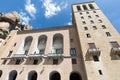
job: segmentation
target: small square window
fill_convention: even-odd
[[[86,12],[86,14],[89,14],[89,12]]]
[[[93,26],[93,30],[97,30],[97,27],[95,26]]]
[[[93,11],[93,13],[96,13],[96,11]]]
[[[90,20],[90,23],[93,24],[95,22],[92,20]]]
[[[84,30],[88,30],[88,27],[84,27]]]
[[[94,15],[98,18],[100,16],[98,15]]]
[[[74,41],[72,37],[70,40],[70,42],[73,42]]]
[[[72,59],[72,64],[77,64],[77,63],[76,59]]]
[[[82,17],[81,15],[81,19],[84,19],[83,15]]]
[[[38,64],[38,59],[35,59],[33,62],[34,65]]]
[[[99,19],[98,22],[101,23],[102,23],[102,20]]]
[[[106,29],[106,26],[104,25],[101,26],[103,27],[101,28]]]
[[[90,34],[86,34],[87,38],[91,38],[91,35]]]
[[[106,35],[109,37],[112,35],[108,32],[106,32]]]
[[[98,70],[99,74],[102,75],[103,75],[102,70]]]
[[[82,21],[82,24],[86,24],[86,22],[84,21]]]
[[[96,63],[96,61],[100,61],[99,60],[98,56],[93,56],[93,59]]]
[[[91,16],[88,16],[88,18],[91,18]]]
[[[53,64],[57,64],[56,65],[58,64],[58,59],[53,59]]]
[[[17,65],[19,65],[21,60],[19,59],[17,59],[15,63]]]
[[[14,46],[15,47],[17,43],[14,43],[13,47]]]
[[[82,15],[82,13],[79,14]]]

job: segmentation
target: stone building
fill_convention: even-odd
[[[120,80],[120,45],[119,47],[120,41],[120,36],[108,19],[105,16],[96,4],[92,1],[88,2],[85,2],[72,5],[72,21],[73,25],[69,26],[65,26],[52,28],[41,29],[22,31],[17,32],[16,30],[11,31],[11,32],[0,49],[0,59],[1,57],[0,64],[1,62],[0,71],[0,79],[3,80]]]

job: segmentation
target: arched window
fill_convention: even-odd
[[[53,37],[53,47],[52,45],[53,49],[53,53],[60,54],[64,53],[63,52],[63,35],[61,34],[55,34]]]
[[[85,10],[89,10],[88,9],[86,5],[83,5],[83,9]]]
[[[0,70],[0,79],[2,75],[2,70]]]
[[[17,71],[15,70],[14,70],[10,72],[9,75],[9,79],[7,80],[16,80],[17,75]]]
[[[95,9],[93,5],[91,4],[89,4],[90,9]]]
[[[30,72],[29,72],[28,76],[28,80],[37,80],[37,72],[36,71],[32,71]]]
[[[46,35],[43,35],[39,37],[38,40],[38,46],[39,54],[44,54],[45,49],[46,45],[47,37]]]
[[[70,75],[70,80],[82,80],[82,77],[76,72],[72,72]]]
[[[52,72],[50,75],[50,79],[48,80],[61,80],[61,76],[60,76],[59,72],[55,71],[56,72]]]
[[[31,45],[33,38],[32,36],[27,36],[29,37],[26,37],[24,44],[24,46],[25,54],[27,54]]]

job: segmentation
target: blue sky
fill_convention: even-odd
[[[54,27],[59,26],[70,25],[71,23],[72,18],[71,15],[72,15],[71,12],[72,8],[71,10],[71,4],[83,2],[89,1],[91,0],[0,0],[0,12],[4,12],[3,13],[12,11],[16,11],[20,14],[22,21],[23,24],[31,24],[35,29],[40,28]],[[120,4],[120,0],[95,0],[95,1],[100,8],[112,23],[115,27],[120,34],[120,9],[119,9],[120,7],[119,2]]]

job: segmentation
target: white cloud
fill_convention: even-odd
[[[30,15],[32,18],[35,18],[36,11],[37,11],[34,5],[34,4],[31,3],[31,0],[26,0],[25,9]]]
[[[26,13],[21,11],[19,14],[20,16],[20,18],[22,22],[22,24],[29,24],[30,19],[31,20],[29,16],[26,15]]]
[[[72,22],[69,22],[66,24],[71,25],[72,25]]]
[[[51,0],[41,0],[43,3],[44,8],[45,6],[45,17],[48,18],[52,17],[52,16],[56,15],[63,9],[67,7],[67,4],[65,4],[61,5],[57,4]]]

